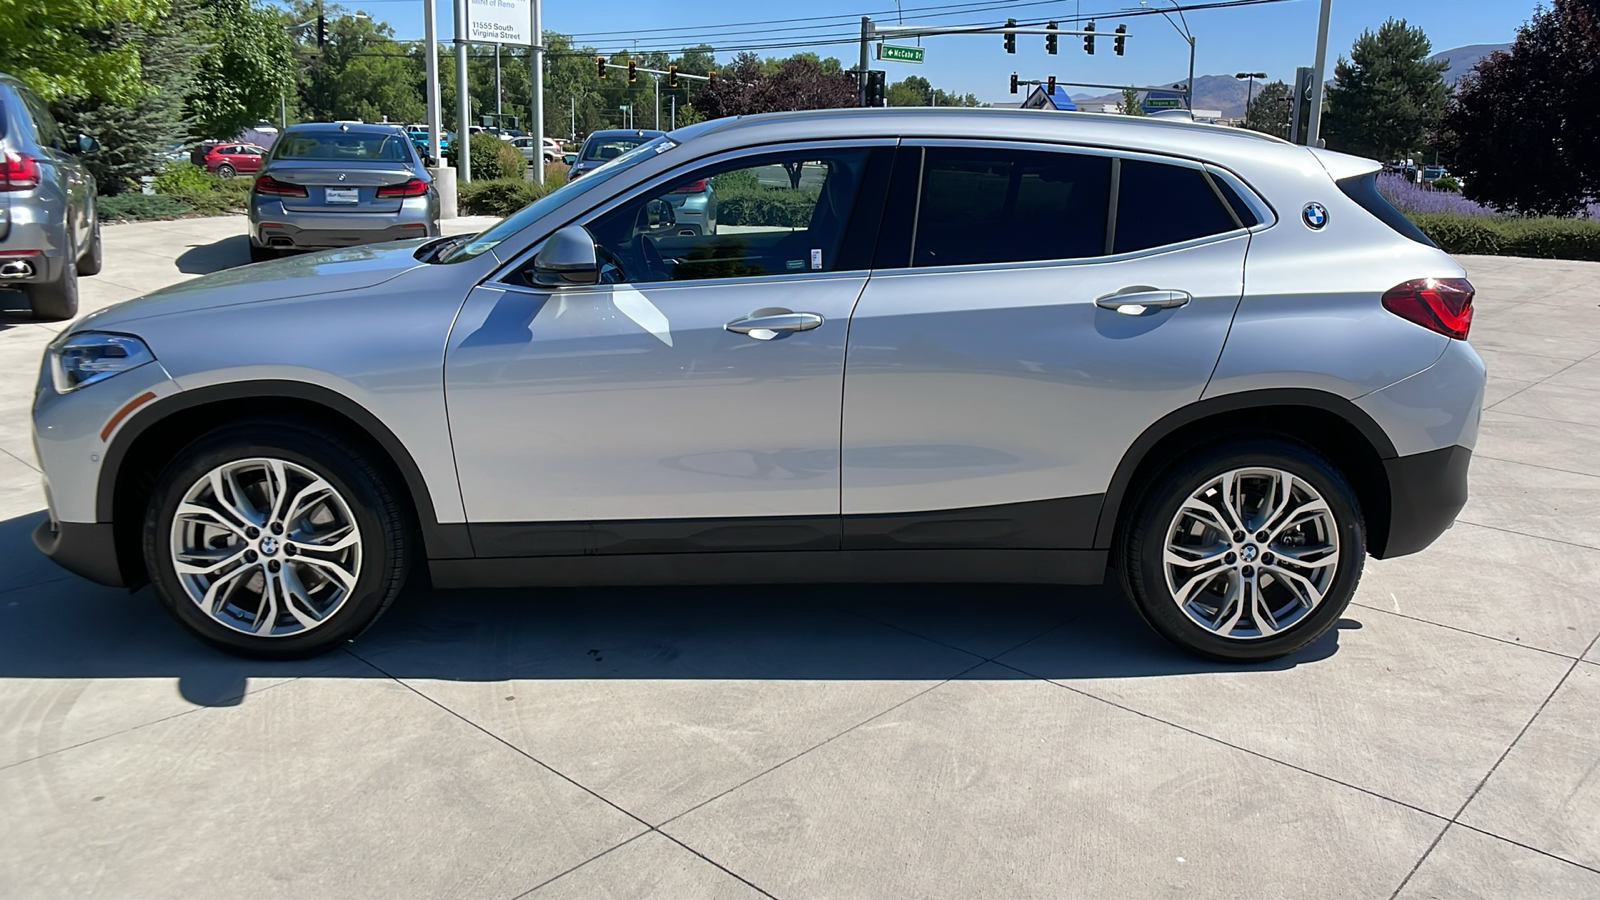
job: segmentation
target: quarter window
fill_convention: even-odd
[[[603,262],[603,281],[634,283],[779,275],[841,270],[840,255],[853,208],[865,175],[869,151],[865,147],[768,155],[695,172],[630,200],[588,224]]]
[[[1111,162],[1110,158],[1062,152],[976,148],[933,147],[926,150],[912,259],[915,267],[1071,259],[1101,256],[1105,252]]]
[[[1126,159],[1121,165],[1119,196],[1117,205],[1115,253],[1126,253],[1159,247],[1232,231],[1239,226],[1205,174],[1196,168]]]

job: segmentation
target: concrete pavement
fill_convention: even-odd
[[[294,665],[247,662],[212,652],[182,633],[150,596],[99,588],[54,568],[26,538],[43,505],[26,428],[40,350],[58,327],[0,313],[0,802],[0,896],[34,897],[951,897],[1600,897],[1600,391],[1600,264],[1469,257],[1478,310],[1472,336],[1492,375],[1468,504],[1455,528],[1424,554],[1370,564],[1355,603],[1331,635],[1286,661],[1246,668],[1218,667],[1168,650],[1110,589],[929,586],[408,592],[373,630],[338,654]],[[106,273],[83,281],[84,312],[244,259],[241,218],[106,227]]]

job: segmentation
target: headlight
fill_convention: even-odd
[[[49,364],[53,383],[56,391],[63,394],[153,361],[154,355],[140,339],[127,335],[91,332],[79,332],[53,342],[48,351]]]

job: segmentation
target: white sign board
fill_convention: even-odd
[[[531,45],[531,0],[468,0],[468,19],[466,40],[473,42]]]

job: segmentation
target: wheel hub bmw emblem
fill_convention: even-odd
[[[1258,551],[1256,546],[1252,545],[1247,545],[1241,550],[1241,555],[1245,562],[1252,562],[1256,559]]]
[[[1322,204],[1313,202],[1308,204],[1303,208],[1302,217],[1306,225],[1313,230],[1319,230],[1324,227],[1328,219],[1328,212]]]
[[[277,552],[279,543],[278,538],[271,535],[263,537],[260,543],[260,548],[262,555],[271,556]]]

